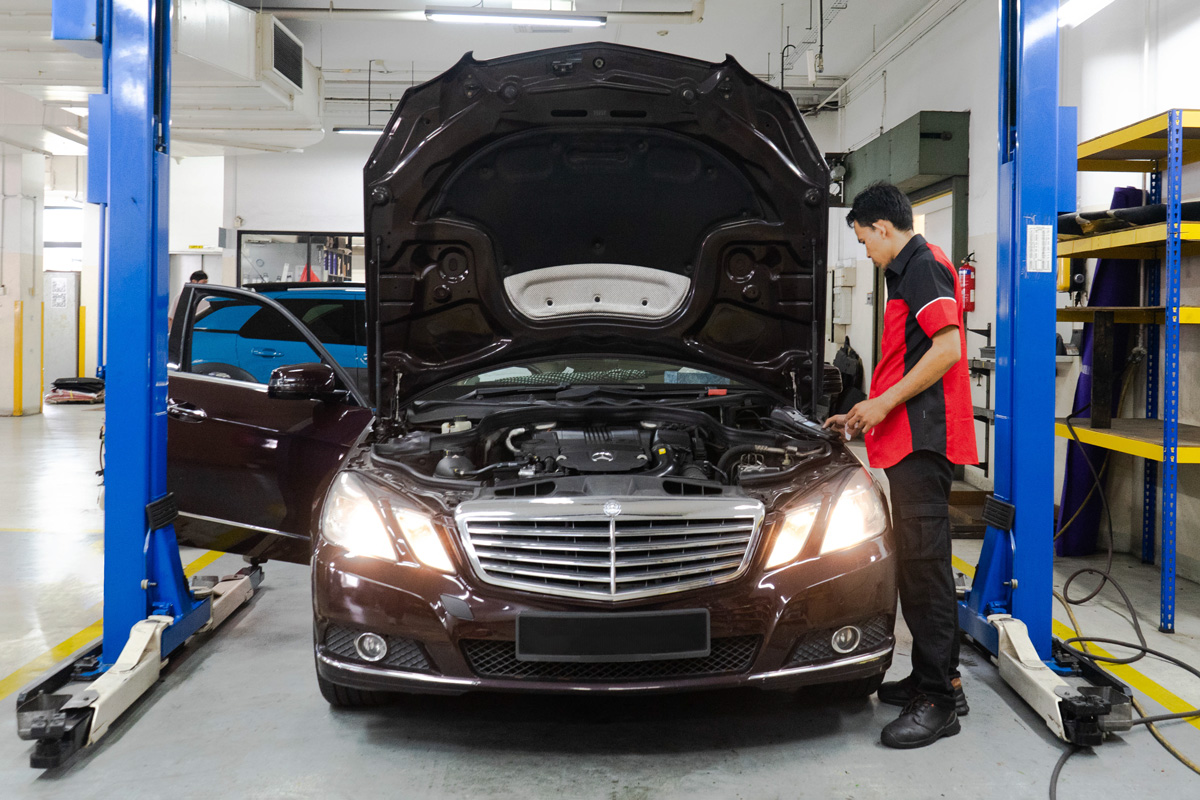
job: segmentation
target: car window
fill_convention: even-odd
[[[317,363],[321,361],[319,354],[309,345],[298,328],[278,311],[249,298],[207,297],[199,301],[190,333],[190,345],[179,371],[261,384],[268,383],[273,369],[304,363]],[[262,332],[262,336],[247,336],[247,332]]]
[[[356,325],[355,305],[362,302],[354,299],[277,297],[277,301],[303,322],[322,344],[333,345],[365,346],[365,329],[359,331]],[[245,322],[238,334],[246,338],[300,341],[303,337],[291,326],[280,326],[277,315],[266,314],[267,309],[263,309]]]
[[[636,358],[583,355],[530,362],[482,371],[434,389],[421,396],[421,400],[443,400],[461,397],[465,391],[495,387],[580,386],[586,385],[640,387],[671,386],[683,384],[714,387],[746,388],[746,384],[706,370]]]

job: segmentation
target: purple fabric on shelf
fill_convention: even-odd
[[[1066,531],[1056,542],[1056,553],[1061,556],[1084,556],[1095,552],[1103,511],[1099,493],[1093,490],[1094,480],[1079,446],[1072,441],[1067,444],[1067,459],[1056,531],[1078,512]],[[1088,307],[1136,306],[1141,304],[1139,264],[1136,260],[1100,259],[1097,263],[1088,299]],[[1111,409],[1115,419],[1133,329],[1127,325],[1116,325],[1114,329],[1113,351],[1114,355]],[[1082,368],[1076,387],[1072,409],[1082,409],[1090,403],[1092,387],[1091,369],[1093,345],[1091,324],[1085,324],[1081,350]],[[1142,190],[1131,187],[1115,189],[1110,209],[1129,208],[1143,205]],[[1097,472],[1102,469],[1108,451],[1089,445],[1082,445]],[[1079,414],[1080,419],[1090,417],[1090,410]],[[1100,477],[1107,479],[1107,472]]]

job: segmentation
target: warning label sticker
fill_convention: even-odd
[[[1026,228],[1027,233],[1026,252],[1027,273],[1049,273],[1053,271],[1054,226],[1029,224]]]

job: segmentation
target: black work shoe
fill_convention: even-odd
[[[943,737],[959,734],[961,728],[956,712],[951,708],[941,708],[923,695],[918,695],[905,708],[898,718],[883,728],[880,741],[886,746],[898,749],[908,749],[928,746]]]
[[[884,682],[879,688],[877,694],[880,701],[887,704],[899,706],[905,706],[917,696],[915,681],[910,676],[899,681]],[[969,708],[962,685],[962,679],[956,677],[951,681],[954,692],[956,712],[959,717],[966,716],[969,712]]]

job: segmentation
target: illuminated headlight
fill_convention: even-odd
[[[351,555],[371,557],[397,561],[396,546],[379,506],[360,480],[349,473],[341,473],[331,488],[322,514],[321,533],[324,539],[347,550]],[[452,564],[437,532],[427,515],[389,500],[389,506],[397,529],[411,553],[424,565],[446,572],[454,572]]]
[[[790,512],[786,516],[776,535],[772,551],[766,566],[770,569],[793,561],[799,556],[810,533],[821,507],[821,501],[817,500]]]
[[[880,534],[886,529],[887,515],[869,476],[864,470],[860,470],[843,488],[829,516],[820,552],[822,554],[847,548]],[[799,557],[821,512],[822,500],[816,499],[787,513],[775,536],[773,547],[766,566],[770,569],[792,562]]]
[[[820,553],[824,554],[854,546],[884,532],[887,526],[887,514],[870,477],[865,470],[860,470],[843,488],[830,516],[825,531]]]
[[[364,488],[362,482],[348,473],[341,473],[331,487],[323,509],[320,529],[322,537],[331,543],[345,548],[349,554],[395,561],[397,557],[394,544],[381,516],[377,505]]]
[[[423,514],[392,503],[392,511],[402,534],[412,552],[422,564],[447,573],[455,571],[438,534],[429,518]]]

